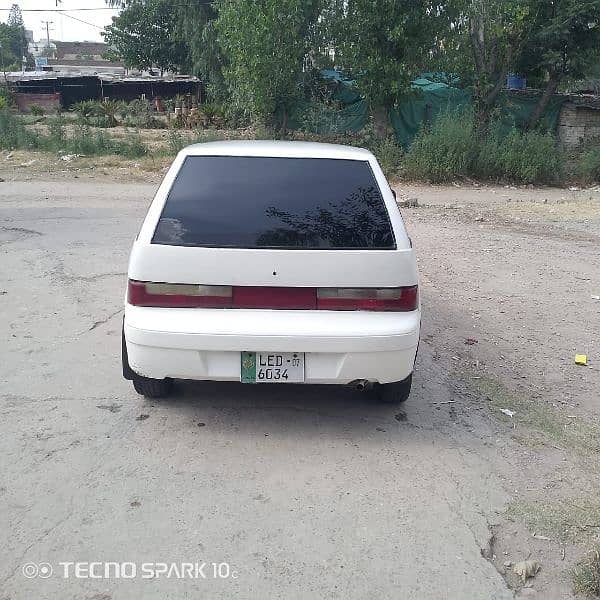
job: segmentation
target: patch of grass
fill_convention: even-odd
[[[600,531],[600,505],[597,500],[586,500],[578,498],[564,500],[559,503],[549,504],[543,500],[538,502],[528,503],[517,502],[509,506],[505,515],[510,519],[524,522],[530,531],[564,542],[568,541],[577,542],[585,538],[590,539],[595,539]]]
[[[597,182],[600,182],[600,139],[596,139],[594,144],[590,144],[582,150],[577,162],[576,175],[583,183],[589,184]]]
[[[167,149],[166,147],[167,153],[175,155],[188,144],[188,138],[178,130],[171,129],[168,134]]]
[[[166,153],[173,155],[178,153],[182,149],[190,144],[212,142],[227,139],[225,135],[215,130],[198,130],[189,134],[185,134],[178,130],[169,130],[168,137],[167,146],[165,149]]]
[[[346,118],[338,108],[319,102],[313,102],[303,111],[300,124],[300,129],[306,133],[325,134],[329,133],[338,134],[343,133],[346,122]]]
[[[427,180],[435,183],[448,181],[462,177],[502,180],[523,184],[536,183],[559,183],[563,177],[563,153],[554,135],[535,131],[522,132],[514,128],[507,131],[498,123],[491,124],[488,134],[481,140],[477,134],[472,113],[466,112],[460,114],[452,113],[442,114],[435,120],[430,129],[423,128],[413,142],[406,156],[406,172],[409,177]]]
[[[504,149],[498,167],[503,173],[502,178],[521,183],[556,183],[563,180],[563,157],[561,149],[554,135],[549,133],[542,133],[535,131],[521,132],[513,128],[504,140],[499,142]]]
[[[28,130],[25,126],[24,122],[7,110],[2,110],[0,113],[0,148],[6,150],[29,149],[39,149],[39,135]]]
[[[153,155],[149,155],[139,162],[139,170],[150,173],[155,173],[165,169],[169,167],[171,162],[171,157],[157,156]]]
[[[86,155],[107,155],[114,154],[130,158],[138,158],[148,154],[148,149],[137,133],[129,134],[126,139],[115,139],[100,131],[93,133],[85,122],[77,122],[71,135],[67,135],[62,119],[59,117],[48,121],[48,135],[27,129],[23,121],[17,116],[7,111],[0,111],[0,148],[11,150],[25,149],[30,150],[41,150]]]
[[[34,103],[31,103],[28,108],[30,113],[35,116],[43,116],[45,113],[44,109],[40,106]]]
[[[589,554],[576,564],[572,572],[572,576],[574,592],[578,594],[582,594],[590,599],[596,599],[600,598],[600,545],[596,545]]]
[[[412,178],[428,180],[435,183],[449,181],[458,177],[466,177],[472,175],[476,157],[476,148],[473,119],[470,115],[459,116],[449,114],[440,116],[429,130],[423,127],[413,142],[406,156],[405,166],[407,175]]]
[[[466,374],[465,378],[469,384],[484,400],[487,405],[494,409],[494,414],[499,418],[529,427],[543,433],[555,443],[563,447],[586,452],[600,453],[600,423],[596,420],[591,418],[586,421],[571,419],[543,401],[524,396],[514,394],[498,381],[490,377],[474,377],[470,374]],[[514,418],[505,417],[499,410],[504,408],[515,412]]]
[[[404,154],[402,149],[398,144],[394,136],[390,136],[371,143],[368,147],[376,157],[385,175],[389,179],[399,176],[403,166],[403,162]]]
[[[15,105],[15,97],[14,93],[11,88],[8,87],[8,85],[0,84],[0,109],[4,109]]]

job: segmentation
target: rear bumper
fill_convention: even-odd
[[[170,377],[186,379],[240,381],[240,351],[305,352],[305,383],[348,383],[358,378],[383,383],[402,380],[412,372],[419,338],[420,326],[420,311],[405,313],[377,313],[361,312],[201,309],[168,309],[127,306],[125,313],[124,330],[129,364],[137,374],[154,378]]]

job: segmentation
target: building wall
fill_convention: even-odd
[[[16,102],[20,112],[29,112],[29,107],[31,104],[35,104],[43,108],[46,113],[56,113],[60,107],[60,93],[56,92],[57,93],[15,93]]]
[[[577,145],[583,141],[595,138],[600,139],[600,110],[578,105],[569,102],[564,104],[561,110],[558,127],[558,135],[560,140],[567,145]]]

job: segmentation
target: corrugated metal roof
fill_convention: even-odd
[[[95,77],[103,81],[112,82],[167,82],[200,82],[199,78],[190,76],[169,76],[165,77],[143,76],[130,76],[108,73],[104,73],[90,74],[85,72],[31,71],[19,72],[6,72],[7,79],[12,82],[39,80],[53,80],[86,77]]]

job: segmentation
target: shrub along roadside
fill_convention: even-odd
[[[447,114],[440,116],[429,130],[423,129],[416,138],[406,156],[405,169],[408,177],[436,182],[448,181],[460,177],[469,177],[480,179],[507,180],[516,183],[527,184],[532,183],[543,184],[560,183],[564,175],[563,168],[564,158],[555,136],[534,131],[522,132],[513,128],[506,133],[498,123],[492,125],[485,139],[477,139],[472,114],[466,113],[461,115]]]
[[[477,157],[473,120],[470,116],[457,117],[452,115],[445,115],[436,120],[431,130],[422,129],[413,142],[406,156],[405,165],[406,174],[412,178],[429,180],[437,183],[451,180],[460,177],[472,176]]]
[[[587,184],[596,182],[600,182],[600,138],[593,141],[595,142],[589,144],[582,149],[577,161],[576,172],[577,177],[583,183]]]
[[[28,129],[21,119],[8,111],[0,111],[0,149],[11,150],[21,149],[71,153],[89,155],[105,155],[114,154],[130,158],[137,158],[148,154],[148,149],[137,134],[130,134],[126,140],[117,140],[107,135],[102,131],[92,132],[87,124],[77,123],[72,133],[68,134],[64,127],[64,123],[60,117],[48,121],[48,135]]]
[[[493,125],[485,139],[476,141],[471,115],[444,115],[435,122],[431,131],[422,131],[406,155],[393,137],[381,139],[368,127],[361,132],[320,135],[303,132],[293,132],[291,139],[344,144],[368,148],[376,155],[386,176],[391,179],[404,175],[414,179],[436,182],[444,182],[463,177],[485,180],[529,183],[560,184],[570,179],[587,184],[600,181],[600,143],[591,143],[579,149],[566,174],[562,152],[553,135],[534,132],[504,131],[497,125]],[[36,150],[93,156],[114,154],[129,158],[137,158],[151,154],[138,133],[132,132],[124,139],[112,137],[105,130],[95,130],[82,119],[69,122],[69,129],[65,127],[67,121],[64,116],[46,118],[48,132],[44,134],[27,127],[28,120],[6,109],[0,111],[0,149],[15,149]],[[232,130],[203,129],[188,131],[170,130],[166,143],[151,151],[158,158],[172,156],[188,144],[227,139],[274,139],[279,136],[274,132],[263,128],[253,129]]]

